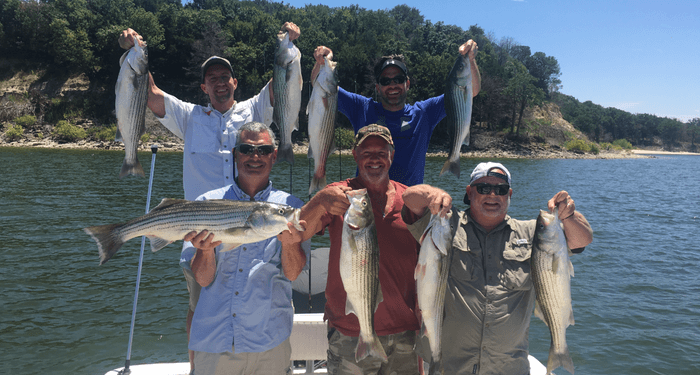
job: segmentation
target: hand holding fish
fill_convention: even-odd
[[[298,230],[294,223],[290,222],[287,225],[288,229],[283,231],[277,235],[277,239],[284,244],[289,243],[293,243],[297,244],[304,241],[303,235],[302,235],[306,228],[307,223],[303,220],[299,220],[299,226],[304,230]]]
[[[331,49],[325,46],[318,46],[314,51],[314,58],[316,61],[316,63],[321,65],[325,64],[325,56],[330,55],[333,53]]]
[[[119,42],[120,47],[127,50],[131,48],[135,45],[135,40],[137,39],[141,42],[142,38],[134,29],[129,28],[122,31],[118,39],[118,44]]]
[[[478,50],[478,48],[477,43],[473,40],[471,39],[469,40],[459,47],[459,53],[462,55],[469,54],[468,57],[473,61]]]
[[[560,191],[551,198],[547,203],[548,208],[550,212],[554,212],[555,209],[558,210],[558,216],[562,223],[568,245],[570,249],[579,249],[584,247],[592,242],[592,229],[586,219],[581,213],[576,211],[574,200],[569,195],[567,191]]]
[[[196,231],[192,231],[186,234],[183,241],[190,241],[194,247],[200,250],[207,251],[213,251],[216,247],[222,243],[222,241],[214,241],[215,234],[205,229],[198,233]]]
[[[347,197],[346,192],[354,189],[346,186],[331,186],[323,189],[317,193],[319,203],[324,207],[325,211],[333,215],[344,215],[347,210],[350,206],[350,202]]]
[[[431,214],[435,215],[439,214],[440,217],[445,217],[450,211],[452,207],[452,198],[448,193],[441,189],[425,184],[421,184],[409,187],[404,193],[402,197],[407,208],[417,215],[423,215],[426,208],[430,210]]]
[[[291,22],[287,22],[280,28],[280,33],[288,32],[289,34],[289,41],[292,41],[296,39],[300,36],[300,28],[295,24]]]

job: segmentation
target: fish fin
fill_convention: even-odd
[[[249,227],[231,227],[233,228],[229,228],[224,231],[227,235],[229,235],[233,237],[244,237],[246,234],[250,229]]]
[[[552,264],[551,268],[553,273],[555,273],[555,274],[559,272],[559,269],[561,261],[558,256],[553,256],[552,259]]]
[[[569,271],[570,277],[574,277],[574,268],[572,263],[570,259],[569,262]]]
[[[443,166],[439,175],[440,176],[441,176],[448,171],[452,173],[458,178],[460,177],[460,168],[459,159],[455,160],[457,161],[452,161],[448,159]]]
[[[547,323],[544,317],[544,315],[538,302],[536,300],[535,302],[534,313],[536,317],[537,317],[545,323],[546,326],[547,324]]]
[[[574,374],[574,366],[567,346],[563,351],[559,353],[555,351],[554,345],[551,345],[549,353],[547,367],[547,373],[553,373],[551,372],[561,366],[572,374]]]
[[[130,49],[125,52],[124,53],[120,58],[119,63],[120,67],[123,64],[127,57],[129,52],[132,50]]]
[[[220,251],[221,252],[225,252],[230,251],[237,247],[242,245],[242,243],[235,243],[227,244],[229,243],[221,245],[223,246]]]
[[[373,331],[373,341],[370,343],[365,342],[360,334],[358,338],[358,343],[356,348],[356,352],[355,356],[356,362],[359,362],[370,355],[380,359],[387,364],[388,360],[385,350],[379,340],[378,336]]]
[[[129,163],[125,158],[118,178],[122,178],[128,175],[133,175],[141,177],[146,177],[142,166],[139,160],[136,158],[133,163]]]
[[[157,206],[150,211],[151,212],[162,210],[168,207],[172,206],[176,204],[180,204],[188,201],[184,199],[163,198],[161,201]]]
[[[418,280],[419,278],[419,276],[424,276],[426,272],[426,265],[424,264],[418,263],[416,266],[414,273],[414,280]]]
[[[575,325],[575,322],[573,314],[573,308],[570,309],[569,319],[568,321],[569,325]]]
[[[325,175],[322,177],[318,178],[314,176],[310,185],[309,191],[309,195],[316,191],[320,190],[326,186],[327,184],[326,176]]]
[[[294,157],[293,148],[291,144],[284,144],[278,149],[277,160],[277,164],[281,161],[286,161],[291,165],[295,164],[294,163]]]
[[[123,137],[122,137],[120,129],[117,127],[115,138],[115,141],[118,142],[123,142]]]
[[[98,252],[100,256],[100,265],[106,263],[120,248],[124,243],[115,232],[115,229],[122,224],[110,224],[108,225],[95,226],[84,228],[83,230],[94,239],[98,246]]]
[[[356,315],[357,317],[357,314],[354,309],[349,299],[346,296],[346,303],[345,314],[347,315],[351,314],[351,313]]]
[[[381,285],[382,284],[378,285],[377,300],[374,310],[374,312],[376,312],[380,303],[384,301],[383,296]]]
[[[146,236],[150,241],[151,248],[152,252],[155,252],[163,248],[173,242],[156,236]]]

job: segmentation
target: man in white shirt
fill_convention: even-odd
[[[234,100],[234,93],[238,85],[233,68],[227,59],[213,55],[202,64],[201,73],[201,90],[209,96],[210,104],[206,107],[182,101],[158,88],[149,72],[148,108],[154,113],[162,124],[185,142],[183,156],[183,183],[185,199],[194,200],[203,193],[232,184],[235,176],[232,150],[236,143],[239,128],[246,123],[255,121],[271,125],[274,99],[270,82],[254,97],[239,103]],[[200,288],[193,276],[185,271],[190,297],[187,325],[188,338],[193,314],[199,295]],[[125,49],[131,48],[136,40],[141,40],[140,34],[130,28],[121,33],[118,44]],[[299,26],[287,21],[280,30],[289,32],[290,41],[298,38],[300,34]],[[183,251],[180,262],[189,262],[194,254],[190,251],[193,247],[187,241],[183,247]],[[190,351],[190,362],[193,367],[193,352]]]

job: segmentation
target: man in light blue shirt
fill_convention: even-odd
[[[183,267],[191,269],[196,281],[202,288],[193,319],[189,348],[195,351],[195,374],[242,374],[247,373],[284,374],[290,372],[291,348],[289,339],[293,322],[292,289],[291,283],[300,273],[310,255],[308,242],[302,243],[300,232],[289,222],[289,230],[267,240],[240,246],[230,251],[221,252],[221,242],[216,240],[215,234],[207,231],[189,233],[185,238],[196,250],[193,258],[180,260]],[[241,127],[237,143],[233,153],[238,171],[238,176],[231,185],[210,191],[200,196],[197,200],[216,199],[251,200],[285,204],[299,208],[304,204],[298,198],[272,187],[269,176],[278,154],[274,144],[274,134],[266,124],[252,122]]]

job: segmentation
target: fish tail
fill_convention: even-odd
[[[115,230],[121,224],[108,224],[110,225],[95,226],[84,228],[84,231],[94,239],[98,246],[98,250],[100,257],[100,265],[106,263],[120,248],[124,243],[120,237],[117,234]]]
[[[440,175],[441,176],[448,171],[452,173],[457,176],[458,179],[460,176],[460,167],[459,158],[458,158],[455,160],[448,159],[443,166],[441,170]]]
[[[382,359],[383,362],[388,362],[388,359],[384,349],[376,333],[373,333],[373,340],[370,342],[366,342],[361,334],[358,338],[358,343],[356,349],[356,354],[355,356],[356,362],[359,362],[370,355]]]
[[[550,373],[558,367],[562,367],[568,371],[572,374],[574,374],[574,366],[567,346],[562,352],[556,352],[553,346],[550,349],[547,366],[547,372]]]
[[[144,177],[145,175],[143,168],[139,160],[136,157],[133,162],[129,162],[125,158],[118,178],[122,178],[128,175],[133,175],[137,176]]]
[[[295,164],[294,163],[294,156],[293,149],[291,144],[285,144],[281,145],[278,151],[277,158],[277,162],[282,161],[282,160],[286,161],[291,165]]]
[[[309,192],[309,194],[311,194],[315,191],[321,190],[323,188],[327,185],[326,178],[325,174],[324,176],[320,177],[318,177],[314,176],[310,185]]]

